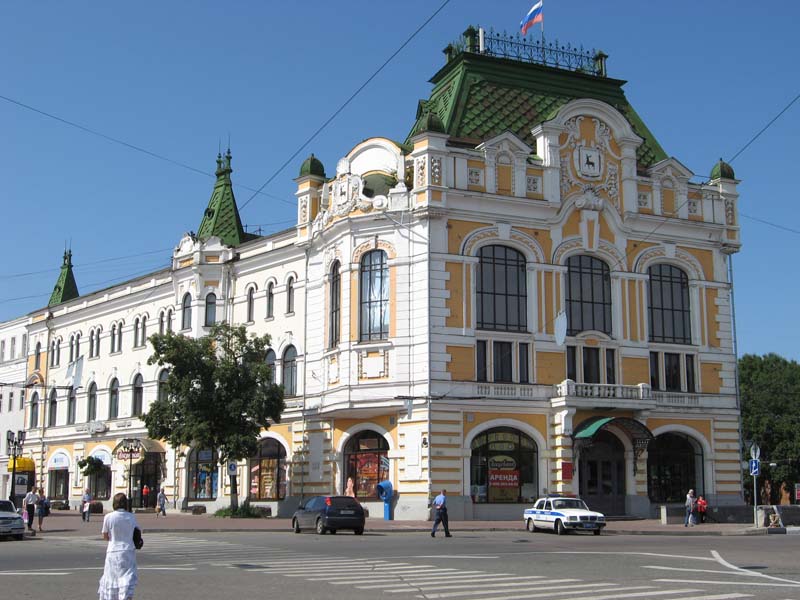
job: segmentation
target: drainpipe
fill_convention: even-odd
[[[742,450],[742,422],[739,377],[738,354],[738,347],[736,323],[735,311],[734,290],[733,254],[727,255],[728,277],[730,288],[730,303],[732,330],[732,337],[734,360],[735,392],[736,396],[736,405],[738,416],[738,421],[740,452],[740,459],[745,460],[741,454]],[[740,489],[744,490],[744,474],[740,468]],[[754,504],[758,503],[754,495]],[[715,492],[716,490],[716,480],[715,482]]]

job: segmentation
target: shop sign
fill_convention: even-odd
[[[574,472],[573,463],[565,461],[566,462],[562,462],[562,479],[566,481],[572,480]]]
[[[14,494],[18,496],[23,496],[27,494],[28,488],[28,474],[24,473],[18,473],[15,475],[14,488]]]
[[[516,468],[516,460],[509,456],[497,456],[489,459],[488,465],[490,470],[510,470]]]
[[[128,451],[121,449],[117,451],[115,456],[118,461],[126,462],[131,461],[136,463],[142,460],[144,453],[143,449],[139,449]]]
[[[519,470],[489,470],[489,486],[493,488],[519,488]]]
[[[58,452],[51,456],[48,466],[49,469],[68,469],[70,465],[70,460],[68,456],[62,452]]]

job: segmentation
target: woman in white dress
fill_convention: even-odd
[[[99,583],[98,595],[100,600],[129,600],[133,598],[138,579],[135,550],[133,539],[134,528],[138,527],[135,517],[132,513],[127,512],[127,496],[123,493],[119,493],[114,496],[112,504],[114,511],[104,516],[102,531],[103,539],[108,540],[104,571]]]

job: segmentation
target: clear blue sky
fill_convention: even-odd
[[[354,90],[432,14],[442,1],[230,2],[188,0],[169,2],[19,2],[0,5],[0,52],[4,58],[0,94],[211,174],[220,139],[225,147],[230,133],[235,183],[257,189]],[[0,99],[0,162],[3,251],[0,266],[0,320],[12,319],[47,303],[66,242],[72,245],[78,289],[88,292],[165,265],[182,232],[198,228],[214,179],[104,140]],[[605,50],[610,76],[627,80],[626,94],[667,152],[698,174],[706,175],[719,157],[729,158],[800,92],[798,3],[703,0],[671,2],[554,0],[544,2],[547,37]],[[402,140],[413,123],[418,98],[429,96],[429,78],[444,64],[441,50],[470,24],[514,31],[533,0],[453,0],[384,70],[269,186],[242,211],[243,222],[269,232],[294,223],[294,181],[301,161],[312,150],[332,173],[339,158],[363,138],[380,135]],[[798,360],[796,307],[800,286],[795,256],[799,235],[742,217],[744,248],[735,258],[740,353],[776,352]],[[798,193],[793,181],[800,155],[800,101],[732,163],[741,182],[741,213],[798,230]],[[252,194],[240,186],[235,190],[240,207]]]

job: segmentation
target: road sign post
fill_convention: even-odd
[[[759,527],[757,509],[758,505],[757,488],[757,481],[760,470],[760,448],[757,443],[754,442],[751,446],[750,451],[751,456],[750,467],[750,471],[753,478],[753,492],[754,514],[754,526]]]

